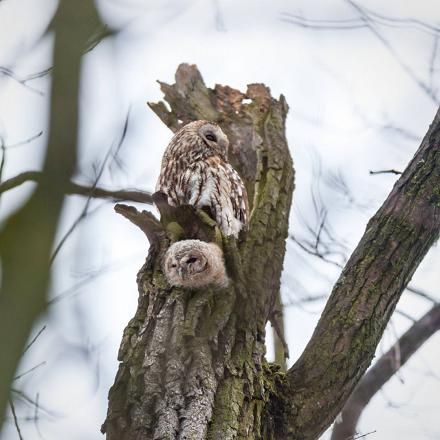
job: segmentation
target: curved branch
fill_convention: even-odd
[[[440,304],[433,307],[400,338],[397,343],[392,346],[390,350],[381,357],[370,370],[366,373],[353,393],[347,401],[341,414],[341,422],[336,422],[332,433],[331,440],[345,440],[349,438],[354,438],[358,421],[362,413],[372,398],[385,384],[409,359],[430,337],[440,329]]]
[[[332,423],[372,360],[378,343],[400,296],[422,259],[438,237],[440,226],[440,110],[415,156],[395,185],[388,198],[368,224],[365,233],[344,269],[329,299],[313,335],[301,357],[287,373],[285,391],[289,397],[285,417],[286,431],[292,438],[315,439]]]
[[[95,186],[91,187],[72,182],[68,182],[65,190],[66,194],[75,195],[80,195],[95,198],[107,198],[116,201],[128,201],[151,204],[153,203],[152,195],[148,192],[134,189],[130,190],[110,190]],[[0,194],[17,187],[28,181],[39,182],[43,177],[43,172],[39,171],[26,171],[0,183]]]

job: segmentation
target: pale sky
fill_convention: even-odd
[[[440,53],[433,59],[434,32],[416,20],[435,26],[440,24],[440,8],[435,0],[414,2],[367,0],[361,4],[386,17],[414,20],[390,27],[384,18],[375,29],[387,41],[388,47],[370,29],[334,30],[304,28],[285,21],[288,17],[306,17],[314,23],[357,18],[349,2],[334,0],[293,1],[273,0],[170,0],[166,1],[100,0],[103,20],[121,30],[116,36],[101,43],[85,58],[81,100],[81,160],[76,181],[88,183],[93,177],[93,165],[100,164],[111,145],[119,136],[129,109],[128,133],[121,150],[122,168],[113,163],[103,176],[99,184],[110,188],[134,188],[153,190],[163,152],[171,134],[145,104],[162,98],[156,79],[172,83],[176,67],[182,61],[197,64],[208,87],[220,82],[243,90],[248,83],[262,82],[270,87],[273,95],[285,94],[290,107],[287,123],[287,133],[296,171],[296,187],[289,231],[299,238],[308,239],[304,222],[315,228],[317,222],[310,193],[320,194],[334,235],[344,244],[347,257],[353,251],[368,221],[386,197],[396,179],[393,175],[370,176],[368,170],[403,169],[412,157],[433,118],[438,104],[421,89],[420,82],[435,90],[439,87]],[[22,361],[21,372],[42,362],[46,363],[16,383],[50,412],[41,414],[37,428],[33,422],[21,422],[24,439],[57,439],[101,440],[99,428],[105,417],[107,393],[117,369],[116,357],[123,329],[137,308],[136,274],[146,256],[148,244],[142,234],[113,212],[112,204],[97,200],[91,204],[92,215],[77,228],[56,259],[52,296],[67,292],[65,298],[51,306],[47,317],[35,327],[35,334],[45,323],[48,327]],[[368,405],[359,426],[361,433],[377,431],[367,437],[372,440],[440,439],[439,411],[440,337],[437,333]],[[44,135],[29,144],[8,150],[4,178],[40,167],[46,137],[49,78],[29,82],[32,91],[0,73],[0,134],[10,146],[43,131]],[[50,67],[51,36],[39,38],[53,15],[55,0],[3,0],[0,5],[0,66],[11,68],[20,78]],[[283,301],[291,304],[308,295],[328,295],[340,269],[303,253],[293,241],[288,241],[282,287]],[[293,363],[309,339],[325,302],[320,301],[286,308],[287,336]],[[412,284],[440,299],[440,250],[435,246],[417,271]],[[2,196],[0,220],[26,199],[33,186],[29,183]],[[377,351],[380,356],[412,322],[395,314]],[[85,205],[85,198],[70,197],[64,210],[59,240],[73,223]],[[406,292],[397,308],[418,319],[431,305]],[[350,192],[345,196],[328,185],[329,176],[341,175]],[[15,440],[18,434],[10,423],[1,434],[1,440]],[[33,408],[20,404],[17,409],[21,417],[33,416]],[[273,357],[269,334],[268,358]],[[407,136],[392,127],[405,129]]]

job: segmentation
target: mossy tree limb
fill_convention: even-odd
[[[175,131],[183,124],[196,119],[207,119],[217,122],[227,134],[231,142],[230,160],[243,178],[249,193],[252,211],[249,231],[237,241],[223,237],[223,245],[228,273],[232,281],[228,289],[188,291],[169,287],[161,271],[161,259],[176,231],[169,228],[173,224],[184,225],[178,232],[180,239],[193,238],[189,211],[162,213],[163,234],[138,275],[139,303],[137,312],[125,330],[119,354],[119,371],[109,395],[109,412],[103,428],[109,440],[148,439],[278,439],[316,439],[332,422],[373,358],[376,346],[402,292],[421,260],[438,236],[440,225],[440,190],[439,115],[435,120],[414,159],[396,184],[388,199],[369,223],[365,234],[338,280],[313,336],[301,357],[285,375],[265,362],[264,332],[266,323],[271,316],[279,290],[293,187],[293,167],[285,136],[285,120],[287,108],[284,98],[273,99],[265,85],[253,84],[243,93],[226,86],[207,88],[195,66],[182,65],[177,69],[175,85],[160,84],[170,109],[163,103],[149,104],[167,126]]]
[[[435,304],[422,318],[414,323],[398,340],[374,365],[363,377],[350,397],[346,402],[344,408],[341,413],[340,421],[334,424],[331,440],[345,440],[348,438],[355,438],[359,419],[369,402],[376,394],[429,338],[440,330],[440,304]]]
[[[332,292],[311,339],[300,358],[287,374],[286,382],[292,409],[285,414],[286,438],[311,439],[317,438],[334,420],[372,360],[378,343],[402,293],[422,259],[438,238],[440,227],[440,109],[414,157],[397,182],[385,202],[368,223],[364,235],[342,272]]]

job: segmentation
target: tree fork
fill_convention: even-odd
[[[228,273],[232,281],[228,289],[188,291],[169,287],[161,271],[160,260],[170,242],[177,238],[191,238],[200,233],[214,240],[214,229],[201,224],[189,207],[172,213],[162,205],[161,227],[145,265],[138,274],[139,302],[136,314],[125,330],[118,358],[121,364],[109,394],[109,411],[103,427],[109,440],[172,439],[262,439],[266,440],[315,439],[331,424],[370,363],[388,321],[402,292],[420,262],[438,236],[440,227],[440,118],[438,113],[420,148],[383,205],[369,222],[365,233],[338,280],[310,341],[300,358],[285,375],[265,362],[264,328],[271,315],[279,290],[293,187],[293,167],[285,136],[285,121],[287,106],[283,97],[274,100],[265,86],[257,84],[249,85],[246,94],[223,85],[208,89],[196,67],[183,64],[177,69],[175,85],[160,84],[170,109],[162,102],[149,105],[173,132],[182,125],[196,119],[207,119],[219,123],[231,141],[230,160],[244,179],[250,198],[252,211],[249,231],[237,241],[223,237],[223,245]],[[145,222],[136,218],[139,227],[158,225],[150,219]]]

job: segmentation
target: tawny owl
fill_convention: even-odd
[[[170,205],[175,206],[187,204],[200,208],[207,207],[224,234],[237,237],[241,229],[248,227],[249,215],[248,201],[245,187],[240,177],[234,168],[229,163],[227,157],[229,142],[227,137],[217,124],[202,120],[198,120],[185,125],[174,135],[163,156],[160,175],[155,189],[166,194]]]
[[[168,249],[165,255],[163,263],[163,270],[170,285],[188,288],[199,288],[208,285],[213,285],[219,287],[226,287],[229,281],[226,274],[222,250],[216,244],[203,242],[199,240],[183,240],[175,243]]]

